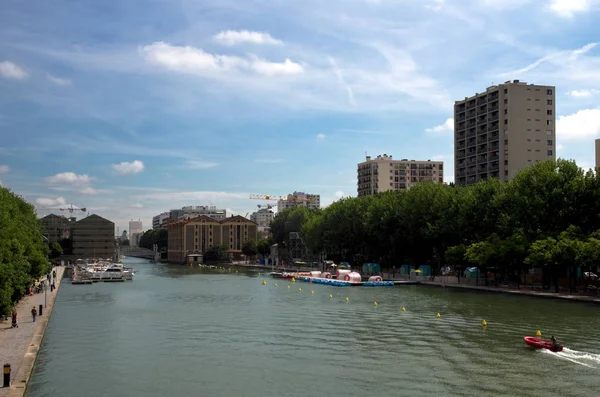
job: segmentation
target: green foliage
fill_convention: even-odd
[[[55,242],[51,242],[49,245],[49,253],[48,257],[51,259],[58,259],[62,254],[63,256],[63,249],[61,245],[59,243]]]
[[[13,306],[25,293],[27,287],[49,270],[47,255],[49,251],[47,244],[43,242],[41,223],[37,218],[33,206],[7,189],[0,187],[0,314],[7,314]]]
[[[158,250],[161,252],[167,251],[168,245],[168,233],[167,229],[151,229],[144,232],[140,238],[138,246],[142,248],[153,250],[153,246],[158,244]],[[129,241],[127,241],[127,244],[124,242],[121,244],[124,245],[129,245]]]
[[[242,253],[246,256],[250,257],[254,256],[258,253],[256,240],[246,240],[242,246]]]
[[[600,176],[581,170],[573,161],[559,160],[538,163],[519,172],[512,181],[505,183],[492,179],[467,187],[424,182],[404,192],[386,192],[373,196],[341,199],[324,209],[315,211],[302,207],[294,208],[278,213],[271,225],[274,239],[283,253],[289,241],[289,233],[299,231],[314,258],[321,254],[335,259],[363,262],[371,261],[381,263],[385,269],[405,263],[441,265],[448,264],[462,268],[472,265],[479,266],[484,274],[486,269],[513,277],[521,274],[531,266],[544,267],[551,263],[554,275],[574,275],[573,267],[580,264],[592,265],[600,262],[600,251],[593,251],[600,247]]]
[[[259,239],[259,240],[256,246],[257,251],[261,256],[266,257],[270,255],[271,250],[271,246],[273,242],[271,238],[262,238],[264,239]]]
[[[228,259],[228,251],[229,247],[226,245],[216,245],[218,246],[213,246],[207,249],[203,257],[205,262],[210,262],[223,261]]]

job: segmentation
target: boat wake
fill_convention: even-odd
[[[542,353],[547,354],[551,354],[558,357],[569,361],[589,368],[598,369],[600,365],[600,354],[596,354],[592,353],[579,351],[570,349],[565,347],[562,352],[558,352],[554,353],[546,349],[541,349]]]

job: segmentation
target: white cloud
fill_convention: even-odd
[[[230,46],[243,43],[275,45],[280,45],[284,43],[281,40],[275,39],[270,34],[261,32],[256,32],[244,30],[239,31],[227,30],[228,31],[223,31],[214,36],[215,40],[222,44]]]
[[[136,174],[144,170],[144,166],[143,162],[138,160],[134,160],[133,162],[122,162],[118,164],[113,164],[112,167],[118,173],[122,175],[129,175]]]
[[[48,74],[47,77],[48,80],[57,85],[64,86],[66,86],[71,85],[71,81],[68,79],[61,78]]]
[[[96,195],[100,192],[99,191],[91,187],[86,187],[78,191],[81,192],[79,193],[86,195]]]
[[[426,131],[428,133],[442,134],[446,134],[453,133],[454,129],[454,120],[453,118],[449,118],[442,124],[431,128],[427,128]]]
[[[27,72],[15,64],[11,62],[7,61],[2,61],[4,62],[0,62],[0,76],[7,78],[14,79],[23,79],[27,77]]]
[[[343,191],[336,191],[335,193],[335,197],[340,198],[344,197],[345,195]]]
[[[434,0],[431,2],[433,3],[425,6],[425,7],[437,12],[438,11],[442,10],[445,0]]]
[[[327,135],[320,133],[316,135],[316,139],[319,141],[323,141],[326,137],[326,136]]]
[[[217,191],[170,191],[168,192],[154,192],[146,194],[141,194],[134,197],[140,200],[165,201],[170,202],[172,201],[183,202],[197,201],[204,202],[210,201],[211,202],[219,202],[222,200],[241,199],[248,200],[250,195],[249,193],[241,193]]]
[[[152,44],[144,46],[142,50],[145,54],[148,61],[166,68],[173,71],[203,75],[216,75],[220,73],[232,72],[251,71],[262,75],[269,76],[303,73],[304,69],[303,66],[288,59],[281,63],[267,61],[254,56],[249,57],[248,59],[235,56],[212,54],[208,53],[201,49],[189,46],[174,46],[164,42],[156,42]]]
[[[186,163],[188,168],[195,169],[205,169],[217,167],[220,164],[216,162],[203,161],[197,160],[190,160]]]
[[[443,155],[436,155],[432,157],[431,156],[431,160],[436,161],[442,161],[449,156]]]
[[[573,97],[580,98],[584,98],[599,94],[600,90],[594,89],[585,89],[581,90],[573,90],[569,92],[569,95]]]
[[[581,12],[585,12],[590,9],[591,1],[589,0],[551,0],[549,6],[551,10],[555,13],[560,16],[567,17],[572,17],[574,13]]]
[[[133,208],[136,208],[140,209],[145,207],[143,205],[139,203],[136,203],[130,206]]]
[[[329,61],[335,74],[337,79],[340,84],[346,91],[348,95],[348,100],[351,105],[355,107],[356,103],[353,90],[346,82],[343,75],[343,71],[337,66],[337,63],[333,57],[329,57]]]
[[[0,174],[6,174],[10,172],[10,170],[9,166],[5,165],[0,165]]]
[[[556,131],[557,135],[557,140],[580,140],[589,139],[600,136],[600,108],[594,109],[584,109],[580,110],[575,113],[565,116],[560,116],[557,121]]]
[[[81,185],[85,185],[90,184],[93,179],[86,174],[80,175],[76,174],[72,172],[65,172],[63,173],[59,173],[53,176],[45,178],[47,182],[53,184],[62,184]]]
[[[565,148],[564,145],[558,144],[556,147],[557,151],[561,151]]]
[[[36,204],[47,207],[55,206],[59,206],[66,205],[66,200],[62,197],[59,197],[55,198],[40,198],[36,199]]]

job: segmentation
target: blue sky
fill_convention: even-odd
[[[452,102],[485,90],[488,85],[514,79],[557,87],[557,154],[590,168],[594,161],[593,139],[600,136],[600,42],[600,0],[339,0],[331,2],[312,0],[218,0],[39,1],[4,0],[0,18],[0,181],[43,209],[73,203],[114,221],[122,230],[131,218],[141,218],[147,228],[154,214],[185,205],[218,205],[242,214],[253,211],[259,202],[247,199],[250,193],[288,194],[296,190],[321,194],[324,205],[344,196],[356,196],[356,165],[365,155],[390,154],[397,158],[445,160],[445,181],[453,181]]]

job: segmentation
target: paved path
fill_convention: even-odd
[[[23,396],[37,356],[38,349],[41,344],[46,327],[51,314],[55,298],[58,291],[65,267],[56,267],[57,277],[55,290],[51,292],[48,284],[46,295],[47,302],[42,316],[37,316],[36,321],[32,322],[31,310],[34,305],[38,311],[40,304],[44,305],[45,301],[44,292],[23,298],[17,305],[18,320],[19,328],[11,328],[11,319],[0,323],[0,365],[11,364],[11,388],[0,388],[0,397],[10,397]]]

